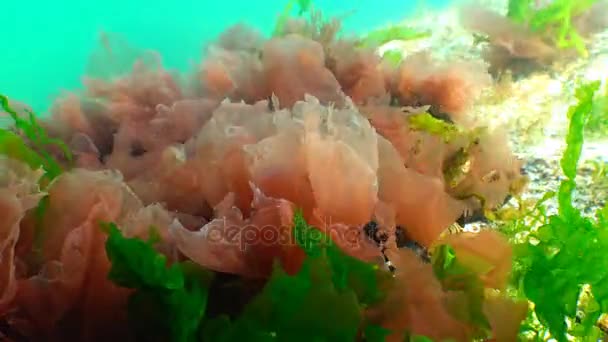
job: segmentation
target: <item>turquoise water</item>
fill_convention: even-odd
[[[89,56],[98,43],[99,31],[121,34],[131,44],[136,47],[157,50],[162,55],[164,64],[167,68],[184,70],[199,60],[204,43],[214,38],[227,26],[240,22],[245,22],[265,32],[270,32],[277,16],[286,4],[285,0],[229,1],[187,0],[147,1],[139,0],[118,0],[98,1],[60,0],[52,1],[35,0],[31,1],[7,1],[2,4],[2,21],[0,25],[2,34],[2,48],[0,52],[0,92],[12,98],[29,104],[38,112],[46,112],[52,100],[63,90],[79,88]],[[326,15],[335,15],[353,11],[344,24],[346,32],[362,32],[390,22],[397,22],[411,15],[422,0],[326,0],[313,2],[317,8],[321,8]],[[443,0],[423,1],[426,6],[441,7]]]

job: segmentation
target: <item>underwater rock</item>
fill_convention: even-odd
[[[419,244],[415,241],[407,237],[406,230],[398,226],[395,230],[397,247],[400,248],[407,248],[411,250],[415,253],[420,257],[423,262],[430,263],[430,255],[428,250],[424,247]]]
[[[378,223],[373,220],[371,220],[363,226],[363,230],[368,237],[372,239],[373,239],[376,244],[381,245],[388,240],[388,235],[385,233],[381,232]]]
[[[398,248],[407,248],[413,251],[425,262],[430,262],[430,257],[427,249],[407,237],[407,235],[402,227],[396,227],[394,239],[396,240],[396,244]],[[364,225],[363,230],[367,236],[373,240],[377,245],[381,247],[385,245],[389,239],[389,237],[385,232],[381,232],[378,224],[373,220]],[[390,262],[388,258],[384,261]],[[391,264],[389,267],[394,268]]]

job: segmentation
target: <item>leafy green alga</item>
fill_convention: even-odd
[[[273,36],[278,36],[282,35],[284,31],[285,25],[289,19],[294,8],[297,7],[298,11],[298,16],[302,16],[310,10],[312,6],[312,0],[289,0],[282,11],[277,19],[273,33]]]
[[[365,337],[365,341],[368,342],[384,342],[386,337],[390,334],[390,330],[381,327],[376,325],[370,324],[365,327],[365,328],[363,333]]]
[[[223,315],[206,323],[203,329],[203,341],[239,341],[245,339],[253,341],[354,341],[362,329],[371,341],[381,341],[387,332],[381,328],[365,324],[363,312],[366,306],[378,302],[382,297],[382,280],[390,280],[390,274],[374,265],[366,263],[346,255],[332,243],[328,236],[306,223],[300,212],[294,216],[294,232],[298,245],[306,251],[306,258],[297,274],[289,276],[277,265],[270,279],[260,294],[250,302],[239,317],[233,322]]]
[[[35,169],[42,167],[44,169],[47,180],[51,180],[57,177],[63,170],[59,163],[55,160],[47,150],[48,147],[53,146],[60,149],[64,156],[68,161],[72,161],[72,154],[64,142],[58,139],[50,138],[44,129],[39,125],[33,112],[26,110],[29,119],[22,118],[10,105],[7,97],[0,94],[0,108],[9,114],[14,123],[16,129],[24,135],[29,141],[31,147],[24,141],[22,137],[8,130],[0,129],[0,153],[5,154],[12,158],[20,160],[26,163],[31,167]]]
[[[13,122],[16,131],[5,129],[0,129],[0,153],[12,158],[23,162],[33,169],[42,169],[44,173],[39,182],[43,189],[47,187],[53,179],[57,178],[64,170],[60,164],[51,154],[47,149],[54,146],[62,152],[64,157],[68,162],[72,162],[72,153],[64,142],[58,139],[50,138],[44,128],[39,125],[33,112],[26,110],[28,117],[27,119],[22,118],[17,111],[10,106],[8,98],[0,93],[0,108],[10,116]],[[42,220],[49,204],[49,199],[48,195],[41,199],[38,205],[35,209],[35,224],[34,251],[39,252],[43,237],[42,232]]]
[[[21,161],[27,164],[30,168],[35,169],[43,168],[45,172],[54,177],[60,173],[60,169],[56,162],[47,163],[47,161],[39,154],[26,145],[22,137],[8,130],[0,129],[0,153],[10,158]]]
[[[408,117],[409,127],[413,130],[426,132],[430,134],[439,136],[447,143],[448,143],[458,136],[462,135],[462,132],[458,126],[435,117],[432,114],[426,113],[415,114]]]
[[[154,240],[145,241],[137,238],[125,238],[115,224],[109,223],[103,225],[109,236],[106,242],[106,253],[112,265],[108,278],[121,287],[131,288],[137,290],[129,297],[129,318],[137,337],[146,340],[173,341],[178,342],[197,341],[199,328],[205,313],[209,285],[212,273],[204,271],[190,263],[176,263],[167,267],[167,258],[153,247]]]
[[[377,47],[392,41],[399,40],[403,41],[420,39],[429,37],[432,34],[428,31],[422,31],[403,25],[392,25],[374,30],[368,33],[358,41],[358,46],[365,47]]]
[[[586,338],[600,334],[596,324],[601,314],[608,312],[608,261],[604,251],[608,249],[608,227],[601,219],[593,220],[582,215],[580,211],[574,207],[572,197],[576,186],[575,177],[583,143],[585,123],[592,112],[594,94],[599,87],[599,81],[581,85],[576,92],[578,103],[569,109],[570,126],[566,140],[567,146],[561,161],[561,165],[566,179],[562,181],[557,195],[559,206],[558,214],[548,217],[546,224],[531,232],[528,239],[515,247],[518,271],[514,278],[516,286],[534,305],[534,311],[538,319],[557,341],[568,341],[568,335]],[[581,301],[585,294],[584,288],[590,288],[589,300]]]
[[[382,55],[382,60],[388,63],[388,65],[392,66],[393,67],[398,67],[402,61],[403,59],[403,54],[401,51],[397,50],[386,50]]]
[[[525,21],[529,19],[533,10],[532,4],[533,4],[532,0],[509,0],[508,4],[507,17],[516,22],[520,23]]]
[[[604,90],[602,94],[598,93],[594,101],[593,110],[593,114],[589,118],[586,129],[586,133],[590,134],[594,137],[604,139],[608,138],[608,78],[604,83]]]
[[[528,24],[531,30],[547,34],[554,39],[557,46],[561,48],[575,48],[581,55],[586,55],[587,52],[584,41],[573,25],[573,19],[588,10],[598,0],[554,0],[549,4],[542,8],[537,9],[534,0],[510,0],[508,4],[508,17],[517,22]]]

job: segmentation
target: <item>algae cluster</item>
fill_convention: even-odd
[[[470,125],[463,113],[474,90],[453,94],[451,86],[470,84],[455,76],[463,69],[437,66],[418,75],[407,69],[408,57],[391,62],[386,77],[382,59],[365,49],[393,40],[425,37],[406,28],[378,31],[361,40],[334,40],[332,23],[307,25],[296,38],[287,16],[297,3],[299,17],[312,13],[310,1],[292,1],[279,20],[274,38],[264,50],[277,64],[259,59],[257,47],[216,48],[198,76],[202,85],[194,91],[217,95],[218,99],[187,97],[166,74],[136,65],[133,77],[110,84],[92,82],[89,96],[104,100],[95,104],[71,96],[60,103],[58,114],[67,127],[41,126],[31,112],[25,120],[2,95],[0,104],[14,122],[12,129],[0,131],[0,205],[10,219],[0,224],[0,268],[5,284],[0,284],[0,319],[29,321],[29,326],[14,324],[5,336],[20,334],[33,338],[92,338],[108,332],[130,341],[317,341],[548,340],[596,340],[605,338],[608,290],[608,204],[589,218],[572,204],[586,131],[601,132],[606,108],[599,82],[580,83],[575,92],[576,101],[564,115],[569,125],[560,166],[565,177],[558,188],[531,204],[520,197],[526,179],[491,157],[493,149],[508,157],[509,153],[492,144],[501,141],[483,126]],[[568,20],[592,4],[565,0],[533,13],[528,1],[510,1],[509,18],[529,22],[537,29],[558,30],[558,45],[582,48]],[[473,209],[498,227],[477,232],[448,232]],[[228,233],[260,225],[288,240],[264,242],[264,235],[244,236],[249,244],[231,246]],[[267,100],[250,86],[253,79],[261,79],[273,91]],[[310,183],[327,196],[315,198],[285,188],[309,189]],[[332,203],[343,187],[354,203]],[[555,197],[559,206],[557,214],[547,214],[545,203]],[[299,75],[284,88],[284,69]],[[512,195],[520,204],[517,209],[501,207]],[[345,174],[318,173],[326,163]],[[304,46],[295,59],[286,47]],[[428,252],[430,260],[413,252],[413,245]],[[157,178],[174,185],[168,190],[152,181]],[[303,70],[321,74],[323,79],[309,79]],[[606,178],[602,166],[597,166],[597,179]],[[140,80],[151,81],[148,88],[138,88]],[[41,302],[49,303],[50,311],[40,310]],[[64,323],[79,327],[66,333]],[[201,204],[214,201],[213,211]],[[247,152],[248,159],[239,159],[241,150]],[[467,75],[482,84],[487,79]],[[148,155],[158,168],[148,167]],[[369,218],[356,214],[369,209]],[[59,272],[59,263],[72,273]],[[409,58],[414,65],[424,59]],[[174,116],[187,123],[180,126]],[[135,112],[140,116],[124,119]]]

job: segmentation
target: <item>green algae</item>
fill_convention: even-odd
[[[590,9],[597,0],[555,0],[543,8],[537,9],[533,0],[510,0],[508,4],[508,17],[514,21],[527,24],[532,31],[546,33],[553,39],[558,47],[564,49],[573,48],[584,56],[588,55],[584,40],[577,31],[572,22],[575,17]]]
[[[156,251],[154,247],[155,239],[146,241],[136,238],[125,238],[116,225],[112,223],[102,225],[108,236],[106,243],[106,253],[112,265],[108,275],[109,279],[119,286],[137,290],[129,298],[128,306],[129,318],[133,328],[138,338],[146,340],[168,340],[178,342],[197,341],[200,324],[204,316],[207,300],[209,284],[213,274],[200,268],[189,262],[178,263],[168,266],[166,256]]]
[[[357,45],[360,47],[377,47],[392,41],[404,41],[415,40],[430,37],[431,32],[418,30],[409,26],[401,25],[391,25],[386,27],[377,29],[370,32],[360,39]]]
[[[297,274],[289,275],[277,265],[261,293],[249,303],[238,318],[232,321],[223,315],[206,324],[203,333],[204,341],[238,341],[244,338],[255,341],[354,341],[364,323],[364,308],[382,300],[382,283],[391,280],[390,273],[380,269],[375,265],[366,263],[344,254],[328,237],[306,223],[300,212],[294,216],[294,235],[298,244],[306,253],[306,259]],[[379,327],[367,325],[365,329],[371,340],[381,341],[387,332]],[[222,329],[213,328],[221,325]]]
[[[602,334],[596,324],[601,314],[608,312],[608,261],[603,253],[608,247],[608,225],[601,219],[601,211],[596,220],[584,216],[573,204],[572,197],[577,185],[575,179],[584,139],[584,131],[587,120],[592,111],[594,94],[599,88],[598,81],[581,85],[576,91],[577,103],[570,107],[568,114],[570,121],[568,133],[566,139],[567,146],[561,160],[561,167],[566,178],[562,181],[557,194],[549,193],[543,200],[556,195],[559,204],[558,213],[547,217],[543,212],[536,212],[535,216],[545,216],[538,228],[532,226],[529,215],[519,218],[518,226],[523,230],[528,230],[523,241],[515,243],[515,262],[513,284],[520,296],[524,297],[534,304],[534,314],[540,325],[534,328],[528,325],[528,330],[534,330],[537,338],[549,332],[557,341],[567,341],[569,335],[584,339]],[[587,300],[585,305],[580,303],[584,287],[590,287],[591,300]]]
[[[59,149],[68,162],[72,162],[72,153],[64,142],[58,139],[50,138],[45,130],[39,125],[35,114],[28,110],[28,118],[24,120],[10,105],[7,97],[0,94],[0,108],[9,114],[14,123],[15,127],[24,137],[20,136],[8,130],[0,129],[0,152],[10,157],[24,162],[34,169],[42,168],[45,172],[45,176],[49,181],[55,178],[65,170],[51,154],[48,149],[54,147]],[[23,137],[28,140],[31,146],[26,143]]]

